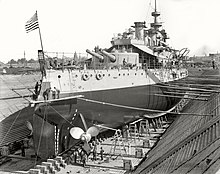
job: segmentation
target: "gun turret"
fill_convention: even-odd
[[[100,52],[104,55],[109,58],[111,62],[115,62],[116,60],[115,56],[109,53],[104,50],[101,49]]]
[[[105,60],[104,59],[103,56],[95,52],[93,52],[87,49],[86,52],[95,57],[101,61]]]

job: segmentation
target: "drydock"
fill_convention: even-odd
[[[142,118],[122,129],[110,130],[105,136],[101,135],[95,138],[90,144],[91,147],[96,147],[96,151],[88,156],[82,158],[80,154],[75,154],[76,149],[79,153],[82,146],[79,144],[53,158],[43,161],[34,157],[34,152],[29,145],[26,149],[26,157],[21,157],[20,148],[13,154],[1,155],[1,173],[35,173],[33,174],[54,173],[60,174],[67,173],[110,173],[114,174],[121,173],[132,173],[136,174],[143,173],[160,173],[164,174],[175,173],[189,173],[193,174],[208,173],[217,173],[220,167],[219,163],[220,155],[219,147],[220,143],[220,131],[219,104],[220,100],[219,87],[219,70],[205,70],[202,75],[192,76],[188,76],[187,83],[198,89],[195,91],[187,92],[187,96],[181,101],[174,111],[163,116],[151,120]],[[179,82],[178,86],[180,87],[181,91],[185,90],[186,83]]]

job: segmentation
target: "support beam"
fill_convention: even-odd
[[[206,84],[205,85],[201,84],[192,84],[186,83],[188,84],[184,83],[172,83],[172,85],[183,86],[188,86],[186,87],[193,86],[198,86],[207,88],[207,85],[209,87],[213,87],[220,88],[220,85]]]
[[[170,95],[156,94],[154,95],[159,96],[166,97],[179,98],[184,99],[197,100],[204,101],[208,101],[208,99],[204,98],[199,98],[185,97],[180,96]]]
[[[200,91],[207,92],[220,93],[220,91],[218,90],[212,90],[197,88],[183,87],[172,85],[160,85],[156,84],[153,86],[161,87],[162,88],[166,88],[179,90],[190,91]]]
[[[193,93],[189,92],[191,93],[185,92],[186,93],[176,92],[169,91],[165,91],[163,92],[167,94],[171,94],[184,95],[194,96],[205,97],[210,97],[210,95],[203,94],[197,93]]]

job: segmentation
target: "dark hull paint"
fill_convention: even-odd
[[[52,130],[54,129],[54,123],[60,131],[59,140],[59,153],[71,147],[71,146],[77,142],[71,136],[69,132],[70,128],[75,126],[80,127],[85,130],[83,123],[79,117],[75,117],[73,113],[80,113],[84,116],[87,126],[89,127],[93,124],[104,124],[109,127],[114,128],[125,125],[125,124],[133,121],[139,118],[133,116],[140,116],[144,114],[149,114],[150,116],[151,112],[146,112],[139,110],[130,109],[107,105],[98,103],[88,102],[83,100],[77,99],[78,100],[63,101],[56,104],[49,104],[46,106],[42,106],[37,109],[35,113],[42,118],[44,118],[51,124],[47,124],[47,128],[45,129]],[[174,98],[170,98],[157,96],[154,94],[163,94],[163,90],[166,88],[161,88],[154,86],[140,86],[138,87],[133,87],[120,89],[116,89],[96,91],[80,93],[61,95],[61,97],[67,97],[73,95],[83,95],[85,99],[88,99],[96,101],[103,102],[125,106],[130,106],[140,108],[159,110],[166,111],[176,105],[180,99]],[[52,137],[50,133],[50,136],[45,135],[43,138],[50,144],[50,148],[54,147],[54,136]],[[40,149],[43,149],[39,152],[41,157],[45,156],[46,152],[43,143]],[[39,131],[35,131],[34,137],[39,140],[41,132],[38,125],[38,130]],[[38,124],[44,123],[43,119],[41,119],[41,123],[38,119]]]
[[[38,115],[42,115],[44,109],[46,108],[47,117],[48,121],[55,124],[59,124],[65,120],[72,120],[73,114],[76,111],[82,114],[88,123],[89,124],[93,123],[106,124],[112,127],[120,126],[121,125],[134,120],[134,118],[128,118],[128,116],[134,116],[146,114],[146,113],[150,115],[150,112],[145,112],[141,110],[131,109],[125,108],[127,106],[139,108],[165,111],[169,109],[175,105],[180,99],[156,96],[155,94],[163,94],[163,92],[160,88],[153,86],[140,86],[138,87],[132,87],[128,88],[107,90],[95,91],[80,93],[76,93],[73,95],[84,95],[84,98],[96,101],[120,105],[125,107],[121,107],[113,106],[106,104],[95,103],[78,99],[76,104],[73,99],[71,106],[71,101],[64,103],[54,104],[41,110],[41,114],[37,111]],[[62,97],[66,97],[74,94],[61,95]]]

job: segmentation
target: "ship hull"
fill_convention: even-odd
[[[58,103],[50,104],[50,107],[42,107],[47,110],[47,117],[48,121],[55,124],[59,124],[66,120],[73,120],[73,113],[77,112],[82,114],[88,123],[89,124],[102,124],[111,125],[113,128],[132,121],[139,116],[146,114],[150,115],[155,112],[149,110],[154,110],[165,111],[169,109],[175,105],[180,99],[160,96],[156,94],[164,94],[164,89],[151,85],[147,85],[145,86],[134,87],[126,88],[94,91],[75,93],[61,94],[61,97],[67,97],[75,95],[81,95],[85,96],[76,100],[67,101]],[[42,110],[41,108],[41,113],[45,113]]]
[[[166,111],[173,107],[181,99],[177,98],[161,97],[154,94],[163,94],[165,89],[157,87],[153,85],[147,85],[143,86],[117,89],[95,91],[76,93],[61,94],[61,97],[68,97],[74,95],[83,95],[84,97],[56,103],[49,103],[43,106],[39,106],[35,111],[35,115],[39,116],[34,124],[35,132],[34,130],[34,135],[36,142],[40,139],[44,138],[46,142],[50,144],[48,147],[53,148],[55,143],[54,134],[55,129],[59,130],[59,137],[56,137],[59,145],[58,152],[61,152],[71,147],[76,141],[70,136],[69,130],[73,127],[80,127],[85,130],[84,123],[83,125],[82,120],[77,117],[78,113],[82,114],[85,120],[87,126],[89,127],[95,124],[99,125],[103,125],[110,128],[117,128],[127,124],[128,123],[138,119],[145,114],[149,116],[157,112],[149,112],[149,109],[153,110]],[[43,132],[51,132],[42,136],[41,128],[41,124],[45,124],[45,120],[48,122]],[[47,153],[42,151],[41,156]],[[101,129],[102,132],[108,129]],[[41,145],[45,150],[45,145]]]

